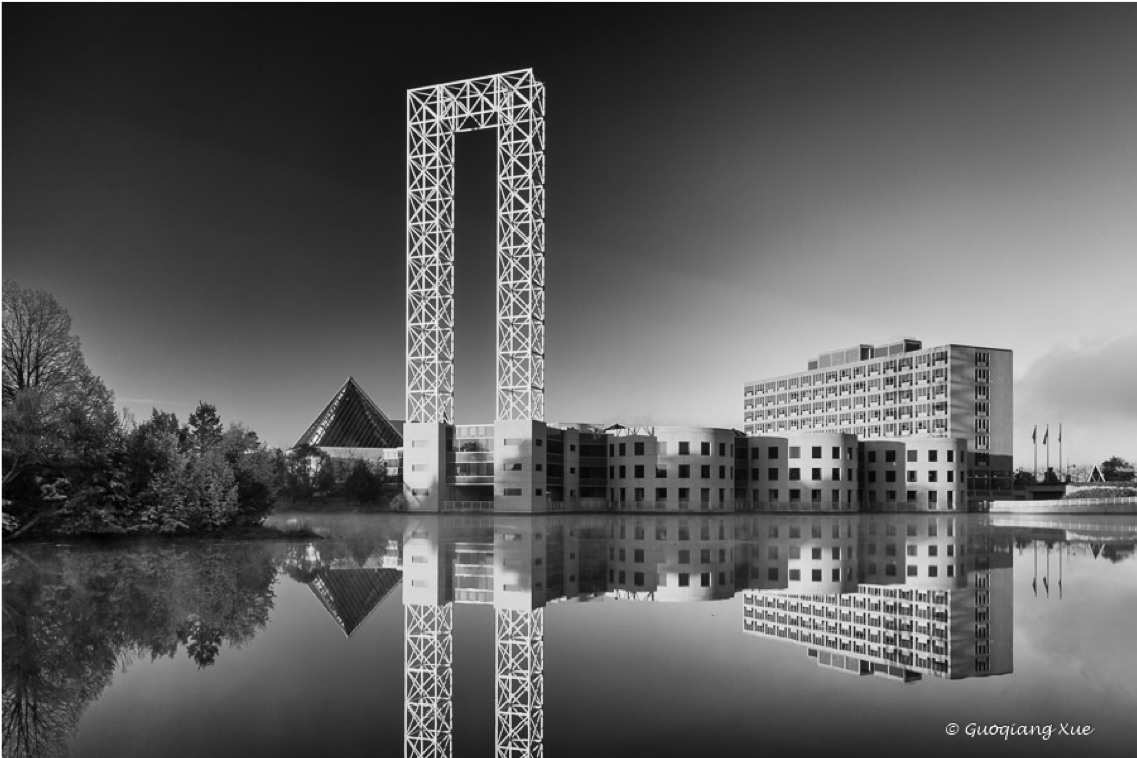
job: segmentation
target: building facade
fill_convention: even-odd
[[[860,439],[956,438],[966,441],[967,490],[974,498],[1009,489],[1013,472],[1013,355],[1011,350],[952,344],[925,349],[919,340],[907,339],[875,346],[865,344],[826,353],[808,362],[806,371],[744,383],[743,393],[744,429],[748,435],[780,435],[798,432],[842,432],[854,434]]]

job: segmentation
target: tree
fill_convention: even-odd
[[[90,372],[81,353],[78,337],[71,334],[71,317],[50,294],[41,290],[26,289],[9,280],[3,282],[3,332],[4,484],[10,486],[15,478],[35,468],[90,463],[92,456],[105,454],[120,429],[112,395],[100,379]]]
[[[3,401],[5,405],[14,401],[17,393],[23,390],[34,389],[47,394],[58,391],[74,381],[86,367],[80,350],[78,337],[71,334],[71,317],[47,291],[27,289],[10,280],[3,281]]]
[[[214,405],[201,401],[194,413],[189,416],[187,423],[191,443],[201,452],[221,442],[223,435],[223,425]]]
[[[1117,456],[1115,456],[1103,462],[1100,466],[1102,474],[1106,481],[1125,482],[1134,481],[1134,468],[1129,462]]]
[[[1037,480],[1034,474],[1023,469],[1020,469],[1014,473],[1013,486],[1016,488],[1022,488],[1034,486],[1038,484]]]

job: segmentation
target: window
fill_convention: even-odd
[[[689,586],[689,573],[679,573],[678,576],[678,586],[683,587]]]
[[[700,477],[706,479],[711,478],[711,467],[708,465],[700,465]]]
[[[796,446],[789,446],[789,457],[792,459],[800,458],[800,447]]]
[[[938,481],[938,472],[933,470],[928,472],[928,481],[934,483]]]
[[[779,458],[779,451],[777,447],[768,447],[768,455],[767,457],[771,460],[775,460]]]
[[[700,455],[707,456],[711,455],[711,443],[705,441],[700,443]]]
[[[721,479],[726,479],[726,467],[719,465],[718,477]]]
[[[640,587],[644,586],[644,574],[641,572],[633,572],[633,581],[635,586]]]
[[[918,462],[918,451],[914,450],[907,450],[907,462]]]
[[[690,564],[690,550],[679,550],[678,553],[678,563],[682,565],[683,564]]]
[[[690,455],[690,443],[687,441],[679,441],[679,455]]]
[[[801,493],[800,489],[791,489],[789,492],[791,502],[800,502],[801,498]]]
[[[634,478],[640,479],[644,478],[644,465],[634,465]]]
[[[913,483],[917,481],[917,471],[907,471],[907,482]]]
[[[718,446],[719,456],[727,456],[726,447],[726,443],[720,442]]]
[[[886,479],[886,483],[896,483],[896,471],[885,471]]]
[[[619,474],[620,479],[626,478],[626,466],[620,465],[618,468]]]
[[[702,549],[700,552],[700,563],[705,564],[709,564],[711,561],[711,554],[709,549]]]
[[[622,456],[626,456],[626,443],[619,443],[619,455]]]
[[[634,455],[639,456],[644,455],[645,446],[645,442],[634,442],[633,445],[634,451]]]
[[[936,463],[938,459],[938,451],[934,450],[928,450],[928,462]]]
[[[896,450],[885,450],[885,463],[896,463]]]
[[[767,472],[768,474],[768,479],[771,481],[777,481],[779,478],[779,468],[769,468]]]
[[[789,468],[789,479],[792,481],[801,481],[801,472],[800,468]]]
[[[841,468],[833,468],[831,472],[833,482],[834,481],[841,481]]]
[[[876,463],[877,459],[876,451],[870,450],[867,455],[867,459],[869,463]]]
[[[663,501],[667,500],[667,487],[657,487],[655,491],[655,499],[658,501]]]
[[[822,581],[822,569],[813,569],[811,572],[811,580],[814,582],[818,582]]]
[[[521,496],[523,491],[519,488],[506,488],[502,491],[504,496]]]
[[[660,464],[656,466],[655,473],[656,478],[667,478],[667,466],[664,464]]]
[[[678,477],[681,479],[690,479],[690,465],[686,464],[680,464],[678,467]]]
[[[812,458],[816,459],[820,459],[822,456],[822,446],[813,446],[811,451],[812,453]]]
[[[821,468],[813,468],[811,471],[811,477],[812,481],[821,481],[822,479]]]

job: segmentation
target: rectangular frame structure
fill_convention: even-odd
[[[545,272],[544,259],[545,89],[529,69],[511,72],[408,90],[407,111],[407,260],[406,421],[454,424],[454,135],[459,132],[490,128],[497,129],[497,169],[496,420],[544,420],[544,364]]]

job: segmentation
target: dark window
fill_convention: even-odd
[[[634,442],[634,455],[639,456],[644,455],[645,443],[641,442]]]
[[[820,459],[822,456],[822,446],[812,446],[812,457],[815,459]]]

